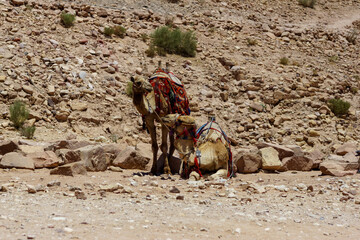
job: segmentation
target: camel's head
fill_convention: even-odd
[[[135,77],[131,77],[131,79],[130,79],[133,84],[133,92],[136,93],[148,93],[154,90],[151,84],[143,78],[138,76]]]
[[[174,130],[176,134],[181,134],[185,129],[185,128],[189,130],[193,128],[196,132],[196,125],[195,120],[193,117],[185,115],[173,114],[169,114],[162,118],[162,122],[170,128]]]

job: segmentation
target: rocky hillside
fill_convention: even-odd
[[[187,0],[170,3],[166,1],[117,1],[113,0],[69,1],[50,1],[0,0],[0,84],[1,134],[3,139],[21,138],[11,125],[9,118],[9,107],[17,98],[25,101],[30,110],[30,124],[36,125],[35,139],[45,141],[68,138],[110,142],[115,140],[132,145],[150,141],[150,136],[141,130],[141,117],[136,111],[125,91],[129,77],[136,74],[149,75],[155,68],[159,60],[170,62],[171,69],[184,83],[190,97],[192,111],[199,123],[205,122],[209,114],[214,114],[227,133],[242,146],[252,145],[261,141],[300,145],[304,150],[320,149],[325,153],[331,152],[336,144],[351,141],[359,142],[360,82],[360,37],[349,38],[351,32],[360,31],[360,1],[319,0],[314,9],[302,7],[297,1],[219,1],[211,0],[193,1]],[[185,58],[175,55],[150,58],[145,55],[149,42],[143,42],[143,34],[149,35],[158,27],[170,22],[184,30],[194,30],[198,39],[197,54],[195,58]],[[330,98],[340,98],[351,103],[349,114],[341,118],[335,116],[326,104]],[[107,37],[103,34],[105,26],[122,25],[127,29],[125,38]],[[60,14],[64,11],[76,15],[75,25],[66,29],[60,22]]]

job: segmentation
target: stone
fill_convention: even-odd
[[[84,192],[80,190],[75,190],[75,195],[76,199],[86,200],[87,198]]]
[[[281,161],[280,161],[278,152],[273,148],[271,147],[264,147],[266,148],[261,148],[260,151],[262,158],[262,169],[269,170],[278,170],[282,165]]]
[[[35,168],[53,168],[58,166],[60,162],[60,160],[53,151],[44,151],[42,152],[36,152],[27,154],[27,157],[31,159],[34,163]]]
[[[113,165],[125,169],[136,169],[145,170],[147,165],[151,159],[143,155],[133,147],[127,147],[127,148],[120,152],[119,154],[113,162]]]
[[[47,89],[47,91],[48,95],[53,96],[55,93],[55,87],[53,85],[49,85]]]
[[[23,91],[27,93],[32,95],[34,92],[34,91],[33,87],[32,87],[28,85],[23,85],[22,87]]]
[[[172,188],[168,191],[171,193],[180,193],[180,190],[176,187],[175,186],[171,187]]]
[[[87,109],[87,103],[85,102],[76,101],[72,101],[70,104],[71,109],[74,111],[86,111]]]
[[[291,149],[287,147],[276,144],[270,143],[261,142],[263,143],[258,143],[257,146],[260,149],[267,147],[271,147],[278,151],[280,160],[286,157],[290,157],[294,155],[294,151]]]
[[[27,185],[27,189],[28,193],[32,193],[33,194],[37,192],[36,188],[35,187],[31,185]]]
[[[86,167],[87,171],[105,171],[109,165],[109,162],[104,150],[101,146],[100,146],[89,145],[84,147],[74,150],[80,156],[80,160],[84,165]]]
[[[86,175],[87,173],[84,163],[78,162],[74,162],[76,163],[72,163],[60,166],[50,171],[50,175],[60,175],[69,176],[82,175]]]
[[[44,152],[44,148],[43,146],[25,145],[19,145],[19,150],[26,155],[39,152]]]
[[[99,191],[112,192],[113,192],[119,189],[124,189],[124,187],[119,183],[111,183],[113,184],[101,185],[100,184],[100,188]]]
[[[17,143],[13,141],[5,140],[7,141],[1,141],[0,144],[0,155],[4,155],[10,152],[11,152],[15,151],[19,149],[18,143]]]
[[[344,144],[339,147],[335,150],[335,154],[342,156],[346,155],[347,153],[351,153],[355,154],[355,152],[357,149],[357,144],[354,142],[348,142]]]
[[[19,6],[27,4],[29,2],[26,0],[10,0],[11,4],[13,4],[15,6]]]
[[[258,103],[257,103],[254,102],[250,104],[249,107],[260,112],[261,112],[266,108],[264,106]]]
[[[359,169],[359,161],[357,157],[352,153],[347,153],[345,156],[331,155],[328,156],[326,160],[321,163],[319,168],[323,175],[329,175],[338,177],[342,177],[348,175],[352,175],[356,174]]]
[[[90,145],[92,145],[92,143],[86,141],[68,140],[62,140],[54,142],[53,142],[48,145],[44,150],[47,151],[55,151],[59,149],[68,149],[73,150]]]
[[[286,171],[290,170],[299,171],[309,171],[312,169],[313,165],[313,161],[311,158],[304,156],[291,156],[293,157],[288,157],[283,159],[282,162],[282,167],[278,170],[281,171]]]
[[[313,161],[313,165],[312,169],[319,169],[319,166],[324,159],[325,158],[325,154],[324,154],[318,149],[316,149],[310,152],[306,153],[305,152],[305,157],[306,156],[312,159]]]
[[[19,153],[15,152],[11,152],[6,154],[2,157],[0,164],[1,167],[6,168],[13,168],[32,169],[33,171],[34,167],[34,164],[32,160],[30,158],[26,157]]]
[[[242,173],[252,173],[256,172],[261,168],[262,160],[261,155],[256,153],[246,152],[240,152],[234,157],[233,161],[237,168],[237,172]]]

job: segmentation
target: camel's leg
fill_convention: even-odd
[[[175,141],[174,134],[172,134],[170,135],[169,133],[170,137],[169,135],[170,141],[169,155],[168,159],[170,160],[172,157],[175,150],[175,146],[174,143]]]
[[[147,127],[150,133],[152,146],[153,158],[153,162],[151,170],[151,173],[156,174],[157,172],[157,158],[158,146],[156,136],[156,128],[154,122],[154,120],[150,121],[146,121]]]
[[[171,174],[171,171],[169,165],[167,152],[168,150],[168,146],[167,141],[169,133],[168,129],[164,126],[162,126],[162,137],[161,150],[163,154],[164,158],[164,173],[167,174]]]
[[[221,178],[226,179],[227,177],[227,169],[219,169],[216,173],[212,174],[209,178],[211,180],[216,180]]]

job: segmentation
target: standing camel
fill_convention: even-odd
[[[157,77],[152,78],[152,82],[154,86],[147,80],[138,76],[136,77],[130,77],[133,84],[133,103],[139,113],[143,115],[143,120],[150,134],[153,156],[153,165],[152,163],[151,173],[157,174],[157,158],[158,148],[155,121],[162,123],[161,117],[165,117],[168,114],[180,111],[180,106],[177,99],[174,103],[173,96],[171,103],[170,100],[169,94],[159,91],[159,87],[153,87],[164,83],[160,81],[168,81],[169,84],[174,84],[165,78]],[[175,151],[174,142],[174,136],[170,133],[170,144],[169,155],[167,155],[168,148],[167,139],[169,132],[169,128],[165,125],[161,123],[161,144],[160,148],[164,157],[164,174],[170,174],[171,172],[168,159],[170,159]],[[154,75],[159,74],[162,76],[168,76],[168,70],[165,71],[161,70],[159,62],[159,69]],[[175,88],[170,86],[171,92],[172,95],[176,94],[176,99],[180,97],[174,89]],[[187,107],[188,103],[185,91],[183,96],[186,100]]]

